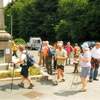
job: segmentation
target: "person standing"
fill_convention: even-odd
[[[78,73],[79,71],[78,72],[79,60],[79,56],[77,54],[74,58],[73,65],[74,63],[74,69],[73,73]]]
[[[78,73],[79,71],[78,72],[79,61],[79,57],[81,50],[77,43],[75,43],[75,46],[73,50],[74,52],[74,59],[73,63],[74,65],[74,69],[73,73]]]
[[[97,77],[98,73],[98,70],[100,62],[100,42],[96,42],[96,44],[94,48],[93,47],[91,51],[92,59],[91,61],[92,65],[90,75],[89,82],[92,82],[94,80],[98,81]]]
[[[42,51],[43,61],[43,67],[46,67],[46,60],[47,62],[46,58],[48,55],[49,43],[48,41],[44,41],[42,49],[41,53]]]
[[[71,61],[71,54],[73,50],[73,48],[70,43],[69,41],[65,47],[66,53],[67,51],[67,56],[68,56],[67,60],[70,65]]]
[[[46,65],[47,73],[51,75],[52,75],[53,72],[52,67],[52,63],[53,57],[55,53],[53,46],[49,45],[48,48],[48,55],[46,57]]]
[[[78,57],[80,54],[81,50],[77,43],[75,43],[75,45],[73,49],[74,53],[74,58],[77,54]]]
[[[56,60],[55,55],[57,47],[57,43],[54,43],[53,47],[54,49],[53,62],[53,66],[55,72],[56,69]]]
[[[91,65],[91,53],[87,44],[83,44],[82,47],[83,52],[80,56],[80,62],[81,70],[80,74],[82,86],[82,92],[83,92],[87,91],[88,77],[89,79]]]
[[[62,41],[57,43],[58,48],[57,48],[55,56],[57,63],[56,76],[57,84],[60,80],[60,82],[66,81],[64,79],[64,67],[67,56],[66,52],[63,48],[63,42]]]
[[[12,46],[11,44],[12,52],[12,56],[18,57],[17,54],[17,52],[18,48],[16,43],[14,42],[16,41],[12,41]]]

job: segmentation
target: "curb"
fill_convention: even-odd
[[[13,80],[11,79],[13,78],[14,81],[15,80],[20,80],[22,78],[20,77],[14,77],[14,78],[12,76],[11,78],[8,78],[0,79],[0,81],[8,81]],[[41,75],[37,75],[33,76],[29,76],[33,79],[39,79],[43,77],[47,77],[49,76]]]

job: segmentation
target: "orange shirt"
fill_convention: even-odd
[[[17,49],[18,49],[16,44],[13,42],[11,46],[12,50],[13,51],[17,51]]]
[[[43,56],[48,56],[48,50],[49,50],[48,46],[44,46],[42,49]]]

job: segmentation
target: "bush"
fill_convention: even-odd
[[[14,40],[17,45],[23,44],[24,46],[26,44],[25,40],[21,38],[18,38]]]
[[[13,72],[11,71],[6,71],[8,72],[4,72],[0,73],[0,79],[5,78],[9,78],[13,76]],[[20,72],[16,72],[15,70],[14,75],[14,77],[20,77],[20,75],[21,77]]]
[[[11,78],[13,75],[13,71],[11,70],[3,72],[0,73],[0,79],[7,78]],[[31,76],[38,75],[40,75],[41,74],[39,69],[34,67],[35,66],[29,68],[29,72]],[[21,71],[16,71],[15,69],[14,76],[15,77],[21,77],[20,72]]]
[[[40,75],[41,74],[39,69],[33,66],[34,67],[30,67],[29,70],[30,75],[33,75],[31,76],[36,75]]]

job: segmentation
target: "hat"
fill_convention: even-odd
[[[89,50],[89,47],[87,43],[84,43],[81,45],[82,49]]]
[[[62,47],[63,45],[63,43],[62,42],[59,42],[58,41],[57,46]]]

